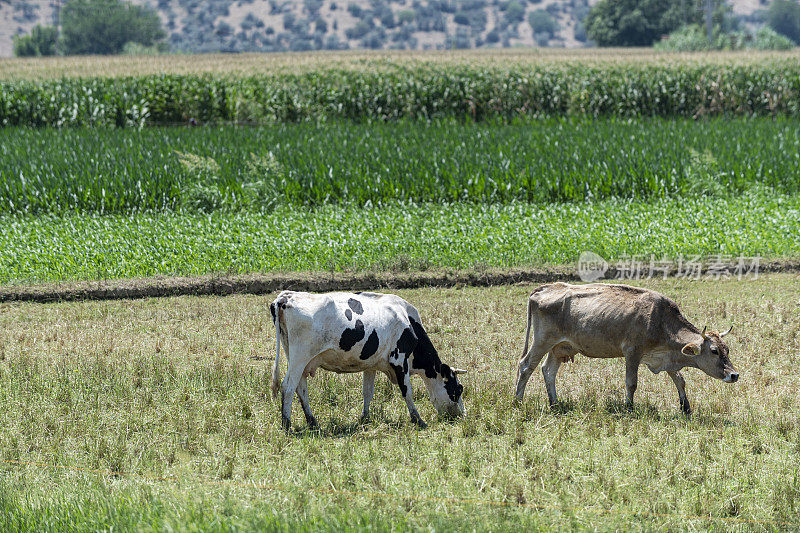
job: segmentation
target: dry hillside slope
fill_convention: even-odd
[[[527,46],[578,47],[585,45],[585,34],[581,22],[595,0],[442,0],[237,0],[132,0],[138,4],[148,3],[157,9],[168,32],[171,49],[189,52],[294,51],[328,49],[430,49]],[[53,24],[57,19],[58,8],[66,0],[0,0],[0,57],[12,56],[12,36],[28,33],[35,24]],[[732,0],[734,11],[745,17],[765,7],[764,0]],[[532,14],[539,22],[538,31],[534,31],[530,22]]]

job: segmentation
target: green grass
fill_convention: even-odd
[[[197,204],[212,209],[271,209],[274,205],[375,204],[393,200],[421,202],[558,202],[619,197],[643,199],[670,196],[690,197],[701,193],[737,194],[755,185],[766,185],[786,194],[800,192],[800,126],[798,119],[720,119],[704,121],[649,119],[627,120],[614,119],[572,120],[545,119],[507,124],[489,123],[465,124],[454,121],[356,124],[344,122],[324,124],[288,124],[263,127],[158,128],[139,130],[78,129],[48,130],[9,128],[0,130],[0,212],[31,213],[97,212],[110,213],[169,209]],[[202,172],[183,167],[176,152],[213,159],[214,168]],[[275,165],[266,168],[262,158],[253,165],[253,154],[261,158],[273,156]]]
[[[208,214],[168,212],[121,215],[0,216],[0,283],[118,278],[176,274],[239,273],[285,271],[339,271],[506,267],[573,263],[582,251],[591,250],[611,260],[632,254],[654,254],[656,259],[695,255],[760,256],[771,258],[800,258],[800,197],[750,192],[733,199],[699,196],[643,202],[612,199],[594,203],[526,204],[391,204],[375,209],[329,205],[311,210],[280,207],[268,213],[218,211]]]
[[[420,381],[414,380],[415,402],[430,428],[420,431],[410,423],[404,402],[386,378],[379,376],[370,423],[357,424],[361,408],[360,375],[319,374],[308,382],[311,405],[321,425],[320,433],[306,433],[300,408],[294,406],[294,433],[281,432],[278,404],[269,393],[270,362],[252,358],[274,355],[274,335],[266,305],[274,295],[48,304],[0,304],[0,471],[0,521],[6,531],[118,530],[362,530],[434,529],[439,530],[796,530],[800,525],[800,406],[796,390],[800,285],[795,275],[774,275],[744,282],[643,281],[675,299],[691,322],[718,330],[734,324],[730,357],[743,377],[735,384],[726,384],[691,369],[684,372],[695,413],[689,420],[681,415],[676,391],[668,377],[641,370],[634,412],[625,411],[623,361],[579,358],[562,367],[557,383],[564,407],[549,411],[540,372],[532,377],[523,406],[512,406],[513,379],[523,342],[525,300],[532,286],[396,291],[417,306],[444,362],[471,370],[463,379],[467,418],[456,422],[438,421]]]

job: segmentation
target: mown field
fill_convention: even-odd
[[[525,299],[531,286],[397,291],[418,306],[443,360],[471,370],[464,378],[467,418],[456,422],[439,421],[418,380],[415,401],[430,427],[422,432],[410,424],[404,403],[385,378],[379,378],[371,423],[359,424],[361,389],[359,377],[322,373],[309,382],[311,404],[322,427],[319,433],[306,432],[297,408],[291,435],[281,432],[277,405],[268,392],[269,361],[276,346],[266,307],[271,297],[244,296],[55,304],[0,304],[0,446],[0,519],[6,531],[120,530],[278,530],[407,529],[468,530],[546,529],[633,530],[796,530],[800,525],[800,421],[796,391],[800,282],[796,275],[773,275],[743,282],[648,281],[645,285],[673,296],[694,323],[719,329],[734,324],[730,356],[743,377],[732,386],[691,369],[684,373],[695,414],[687,420],[680,414],[676,392],[669,378],[642,370],[635,412],[624,410],[624,367],[620,361],[577,360],[561,369],[558,386],[565,405],[555,412],[548,409],[540,372],[533,375],[523,407],[511,406],[514,375],[523,340]]]

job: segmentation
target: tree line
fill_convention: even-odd
[[[215,24],[218,13],[213,2],[205,5],[196,3],[186,6],[191,25],[176,34],[168,2],[160,1],[158,5],[167,10],[168,26],[173,33],[167,43],[167,34],[155,9],[121,0],[67,0],[60,12],[55,26],[35,26],[29,34],[14,37],[14,51],[17,56],[73,55],[80,54],[159,53],[170,49],[187,52],[208,51],[270,51],[303,49],[348,48],[348,42],[339,42],[319,13],[324,0],[303,0],[310,19],[301,21],[290,11],[283,15],[284,33],[277,33],[252,14],[245,18],[238,33],[223,21]],[[711,39],[707,37],[706,0],[601,0],[590,8],[585,0],[564,2],[560,9],[576,20],[574,31],[576,40],[599,46],[656,46],[663,49],[682,50],[755,48],[774,49],[788,48],[800,43],[800,2],[796,0],[774,0],[766,10],[759,11],[748,21],[763,26],[754,33],[749,32],[726,0],[712,0]],[[448,48],[469,48],[487,46],[507,46],[521,23],[530,24],[536,45],[547,46],[560,30],[558,19],[559,6],[553,3],[543,9],[527,8],[526,3],[539,4],[542,0],[414,0],[399,11],[393,11],[387,1],[373,0],[369,10],[353,3],[338,6],[357,19],[357,23],[344,32],[359,48],[415,47],[414,31],[447,31],[444,15],[451,14],[456,27],[444,42]],[[487,26],[486,10],[490,4],[498,9],[492,28]],[[325,0],[333,11],[337,6],[336,0]],[[260,37],[248,34],[255,31],[263,33]]]

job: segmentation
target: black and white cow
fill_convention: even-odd
[[[272,392],[277,396],[280,380],[280,347],[283,342],[289,369],[280,387],[282,394],[282,426],[289,430],[293,395],[297,393],[308,424],[315,428],[317,424],[309,406],[306,378],[320,368],[339,373],[363,372],[364,418],[368,417],[369,405],[374,393],[376,372],[381,371],[397,384],[407,404],[412,420],[422,427],[426,427],[413,403],[411,376],[417,374],[423,378],[434,406],[441,415],[463,417],[464,409],[461,397],[463,388],[455,375],[465,372],[442,363],[423,326],[418,312],[411,304],[398,296],[369,292],[314,294],[302,292],[282,291],[270,306],[276,331],[277,349],[271,385]]]

